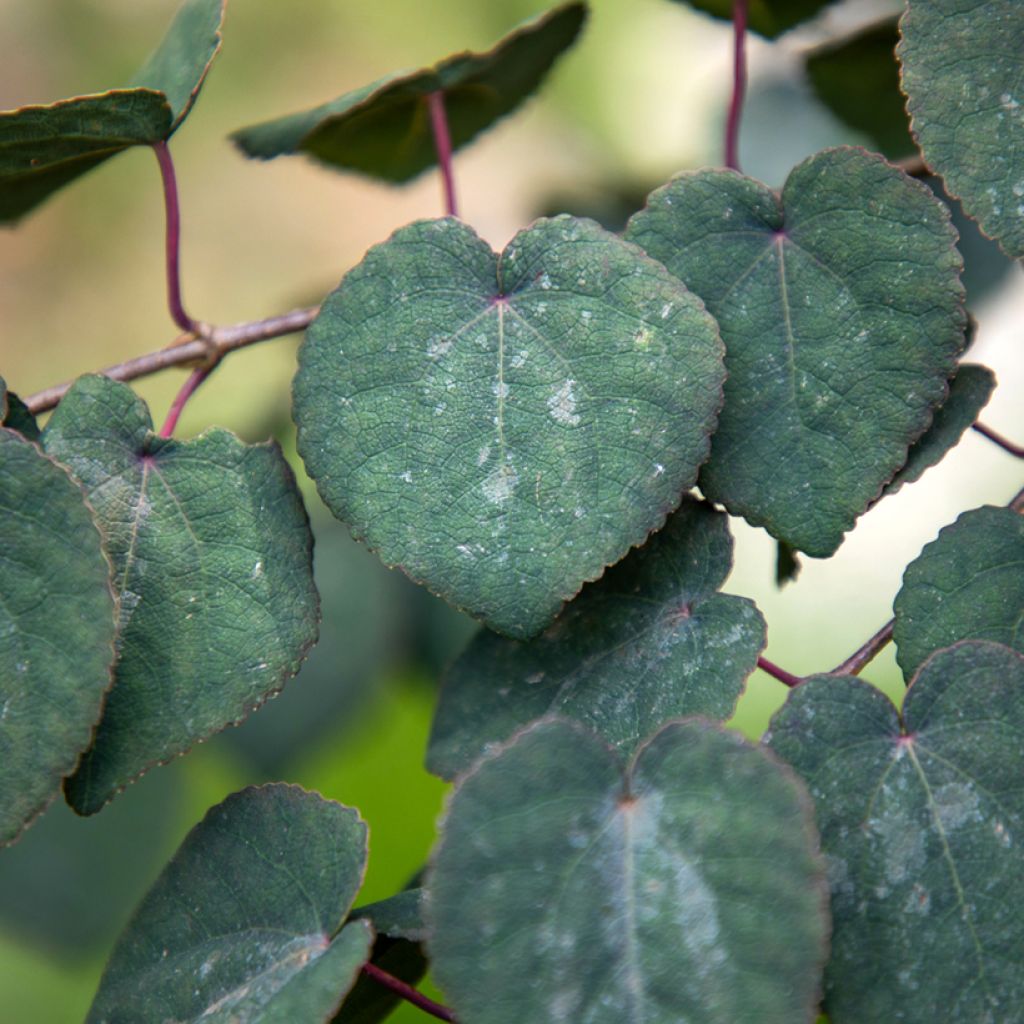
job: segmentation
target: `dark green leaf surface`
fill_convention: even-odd
[[[188,115],[220,44],[220,25],[226,0],[186,0],[163,40],[128,88],[70,98],[45,106],[31,106],[0,112],[0,223],[16,221],[60,188],[115,154],[131,146],[150,145],[168,138]]]
[[[29,440],[36,441],[39,437],[39,429],[35,419],[27,407],[15,393],[8,391],[4,380],[0,377],[0,425],[16,431]]]
[[[549,629],[532,641],[514,641],[482,629],[446,674],[427,752],[427,769],[447,779],[464,771],[494,743],[504,740],[532,720],[551,713],[583,721],[626,755],[666,720],[693,714],[720,720],[728,719],[765,643],[765,623],[751,600],[717,593],[733,562],[727,516],[689,498],[659,533],[581,594]]]
[[[363,921],[339,929],[362,881],[367,851],[367,831],[357,812],[292,786],[277,784],[237,792],[215,807],[191,832],[145,898],[113,950],[86,1024],[164,1024],[168,1021],[219,1024],[320,1024],[331,1017],[369,953],[373,930]]]
[[[694,481],[721,403],[722,348],[715,325],[698,301],[658,264],[591,222],[561,217],[538,222],[518,234],[499,257],[467,226],[451,218],[414,223],[372,249],[325,302],[300,352],[293,397],[299,450],[327,505],[391,565],[397,565],[437,593],[508,635],[529,637],[548,625],[564,602],[659,526]]]
[[[814,155],[793,170],[780,196],[735,172],[713,170],[684,174],[650,196],[647,208],[633,217],[625,235],[662,262],[703,299],[719,324],[727,347],[725,404],[700,485],[706,496],[810,556],[832,555],[845,533],[907,459],[908,447],[927,430],[962,347],[965,321],[959,259],[947,211],[928,190],[879,158],[858,149],[838,148]]]
[[[1012,257],[1024,256],[1024,90],[1021,85],[1021,53],[1024,48],[1024,6],[1017,0],[910,0],[900,25],[901,39],[898,54],[902,67],[902,86],[907,96],[913,131],[928,165],[943,177],[948,191],[962,200],[965,209]]]
[[[789,545],[782,541],[778,541],[776,547],[776,569],[775,578],[776,586],[780,589],[790,582],[794,582],[799,576],[802,566],[798,553]]]
[[[95,376],[81,378],[63,400],[44,430],[44,447],[83,483],[95,509],[113,561],[121,610],[116,677],[93,746],[66,787],[69,801],[80,813],[92,813],[148,768],[188,750],[195,742],[245,717],[295,673],[317,634],[318,600],[311,576],[311,532],[290,471],[276,445],[246,446],[226,431],[212,430],[192,441],[162,440],[152,433],[148,410],[127,386]]]
[[[748,28],[770,39],[775,38],[797,25],[814,17],[833,0],[748,0]],[[734,0],[677,0],[719,19],[732,21]]]
[[[133,78],[131,85],[158,91],[166,96],[173,113],[172,132],[180,125],[192,108],[222,41],[221,30],[227,0],[185,0],[161,42]]]
[[[620,759],[593,734],[565,721],[545,720],[524,731],[510,745],[480,762],[453,793],[426,888],[432,970],[462,1024],[553,1024],[557,1022],[733,1024],[737,1021],[789,1024],[814,1020],[827,937],[826,886],[807,796],[788,770],[739,737],[700,722],[675,722],[660,730],[638,753],[624,773]]]
[[[970,427],[990,398],[996,383],[994,374],[988,368],[978,365],[966,364],[961,366],[950,385],[949,396],[938,410],[928,431],[911,447],[906,464],[885,487],[883,494],[893,494],[905,484],[915,482],[926,470],[939,463],[951,449],[957,445],[965,431]]]
[[[531,20],[509,34],[488,53],[461,53],[417,72],[394,74],[311,110],[241,129],[231,137],[249,157],[268,159],[286,154],[305,153],[330,166],[354,170],[395,183],[407,181],[438,162],[428,109],[428,96],[436,91],[443,94],[452,146],[456,151],[522,103],[537,88],[559,56],[573,43],[587,16],[585,3],[569,3]]]
[[[901,589],[894,602],[894,640],[897,646],[897,660],[908,679],[934,650],[965,640],[989,640],[1024,651],[1024,517],[1008,508],[986,506],[963,513],[954,523],[942,529],[939,534],[906,569]]]
[[[841,121],[872,139],[882,153],[893,160],[915,155],[918,150],[911,135],[904,97],[900,90],[899,69],[894,52],[899,38],[895,16],[869,26],[851,36],[814,49],[807,55],[805,63],[808,77],[818,97]]]
[[[968,1021],[1019,1024],[1024,1018],[1024,974],[1019,967],[1024,934],[1020,908],[1024,902],[1024,699],[1024,659],[1010,649],[991,643],[964,643],[935,654],[921,669],[905,697],[901,716],[883,693],[852,677],[815,677],[791,691],[786,704],[773,720],[769,744],[805,778],[814,798],[832,887],[832,957],[826,972],[826,1009],[833,1024],[900,1021],[904,1024],[963,1024]]]
[[[423,888],[418,887],[405,890],[389,898],[359,907],[352,911],[350,919],[365,919],[371,922],[377,934],[395,938],[402,938],[418,942],[426,938],[426,928],[423,920],[422,903]]]
[[[100,534],[81,491],[62,468],[43,455],[40,449],[9,429],[0,429],[0,846],[13,840],[59,791],[61,778],[71,771],[89,742],[111,679],[116,609],[109,579],[110,565],[102,549]]]
[[[401,1002],[400,998],[378,981],[360,973],[356,982],[333,1019],[331,1024],[374,1024],[389,1019],[392,1013]],[[410,941],[379,936],[374,944],[371,961],[382,970],[415,987],[427,971],[427,962],[421,945]]]

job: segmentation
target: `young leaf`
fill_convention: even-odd
[[[289,468],[275,445],[246,446],[226,431],[213,429],[194,441],[163,440],[152,433],[148,410],[127,386],[99,376],[82,377],[66,395],[44,430],[43,445],[83,483],[96,512],[113,561],[120,609],[117,674],[93,745],[66,786],[69,803],[81,813],[92,813],[150,767],[180,755],[198,741],[239,720],[273,694],[296,672],[317,634],[318,600],[312,580],[309,524]]]
[[[910,445],[928,428],[962,346],[965,321],[959,259],[947,211],[926,188],[862,149],[839,148],[815,154],[792,171],[780,197],[760,183],[730,171],[711,170],[685,174],[652,194],[645,209],[632,218],[626,233],[701,296],[720,325],[727,350],[726,402],[700,485],[706,496],[794,547],[816,557],[832,555],[857,518],[905,462]]]
[[[732,565],[732,542],[725,514],[688,498],[659,533],[583,592],[548,630],[532,641],[514,641],[482,629],[446,674],[427,752],[427,769],[447,779],[464,771],[495,742],[502,741],[534,719],[553,713],[585,722],[625,755],[666,720],[690,714],[722,720],[730,716],[765,643],[765,623],[751,600],[717,593]]]
[[[212,809],[190,833],[144,899],[112,952],[86,1024],[109,1024],[130,1019],[134,1024],[163,1024],[167,1021],[244,1021],[248,1024],[321,1024],[332,1015],[369,955],[373,929],[364,921],[341,926],[364,878],[368,830],[355,811],[293,786],[275,784],[237,792]]]
[[[426,889],[433,971],[462,1024],[520,1024],[524,1021],[653,1024],[684,1020],[694,1024],[730,1024],[738,1019],[783,1024],[813,1020],[827,938],[826,886],[808,799],[794,777],[762,749],[699,721],[670,723],[645,744],[626,768],[594,734],[567,722],[546,719],[479,764],[454,790]]]
[[[19,433],[28,440],[35,441],[39,439],[40,433],[35,418],[24,403],[15,393],[8,391],[4,380],[0,377],[0,426],[6,427]]]
[[[1024,93],[1021,89],[1020,50],[1024,37],[1024,7],[1016,0],[981,0],[967,4],[943,0],[910,0],[900,25],[901,39],[897,53],[902,66],[902,87],[907,96],[913,131],[928,165],[943,177],[949,192],[962,200],[965,209],[1012,257],[1024,257]]]
[[[883,495],[895,493],[905,484],[915,482],[926,470],[939,463],[959,442],[962,436],[975,420],[990,398],[996,383],[994,374],[986,367],[964,363],[950,383],[949,396],[937,411],[930,427],[910,448],[906,464],[885,487]]]
[[[769,745],[805,778],[815,802],[832,890],[832,956],[826,971],[826,1009],[833,1024],[852,1024],[897,1019],[908,1024],[1019,1020],[1024,1000],[1024,978],[1018,961],[1024,944],[1024,924],[1018,911],[1024,900],[1024,792],[1020,784],[1024,766],[1024,658],[998,644],[970,642],[936,653],[922,666],[905,697],[901,714],[881,692],[853,677],[816,677],[793,689],[772,723]]]
[[[350,920],[365,919],[372,922],[376,934],[419,942],[426,938],[426,929],[423,919],[422,903],[423,891],[419,886],[401,892],[386,899],[354,909],[350,916]]]
[[[573,1],[523,24],[486,53],[460,53],[416,72],[394,74],[313,109],[244,128],[231,137],[247,156],[263,159],[302,152],[330,166],[353,170],[394,183],[406,182],[438,162],[427,105],[431,93],[442,93],[453,151],[459,149],[522,103],[539,85],[559,56],[573,43],[586,18],[586,4]]]
[[[894,600],[894,640],[897,646],[897,660],[908,679],[932,652],[963,640],[990,640],[1024,651],[1024,632],[1020,629],[1024,604],[1024,516],[1004,507],[986,506],[963,513],[954,523],[942,529],[939,534],[906,569],[901,589]]]
[[[293,397],[300,453],[326,504],[391,565],[399,565],[412,577],[507,635],[529,637],[549,624],[563,603],[659,526],[691,485],[707,450],[721,400],[722,350],[716,327],[699,302],[661,266],[591,222],[562,217],[538,222],[518,234],[499,257],[467,226],[451,218],[414,223],[372,249],[326,301],[301,350]]]
[[[748,28],[770,39],[776,38],[797,25],[814,17],[833,0],[749,0],[747,19]],[[734,0],[677,0],[721,20],[731,20],[733,16]]]
[[[133,80],[132,87],[70,98],[45,106],[30,106],[0,112],[0,223],[13,222],[68,183],[122,150],[135,145],[150,145],[168,138],[188,115],[220,44],[220,28],[226,0],[186,0],[162,42]]]
[[[61,778],[73,770],[82,750],[88,746],[111,680],[116,610],[109,579],[111,568],[102,548],[101,537],[81,491],[62,468],[44,456],[37,447],[9,429],[0,429],[0,764],[0,846],[12,841],[59,791]]]

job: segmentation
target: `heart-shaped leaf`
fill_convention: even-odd
[[[318,598],[311,578],[311,532],[293,477],[276,444],[247,446],[226,431],[212,430],[190,442],[162,439],[152,433],[148,410],[127,386],[96,375],[78,380],[54,412],[42,436],[46,450],[70,469],[86,488],[113,559],[120,614],[117,674],[93,745],[67,786],[68,801],[81,813],[92,813],[150,767],[173,758],[212,733],[241,720],[295,673],[317,635]]]
[[[264,159],[300,152],[336,168],[353,170],[394,183],[406,182],[438,162],[428,107],[430,94],[442,94],[453,151],[459,149],[522,103],[539,85],[559,56],[572,45],[586,19],[586,5],[573,1],[519,26],[487,53],[460,53],[416,72],[394,74],[313,109],[244,128],[231,137],[247,156]]]
[[[56,191],[115,154],[131,146],[150,145],[167,139],[185,119],[195,100],[220,45],[220,29],[226,0],[186,0],[157,50],[150,57],[129,88],[70,98],[45,106],[30,106],[0,112],[0,223],[16,221]]]
[[[774,39],[797,25],[814,17],[833,0],[748,0],[747,27],[769,39]],[[676,0],[721,20],[732,20],[735,0]]]
[[[1024,517],[1009,508],[986,506],[963,513],[954,523],[942,529],[938,535],[905,570],[902,586],[894,602],[894,635],[898,661],[908,679],[933,651],[963,640],[988,640],[1024,651]]]
[[[695,721],[668,724],[642,747],[626,769],[597,736],[568,722],[545,720],[524,731],[510,745],[480,762],[453,792],[426,887],[432,968],[462,1024],[581,1021],[597,1024],[653,1024],[684,1020],[694,1024],[729,1024],[741,1020],[786,1024],[813,1020],[827,938],[826,886],[807,796],[789,770],[736,735]]]
[[[547,626],[567,599],[647,536],[679,502],[705,458],[721,399],[722,350],[716,327],[697,300],[661,266],[592,222],[563,217],[538,222],[518,234],[499,257],[467,226],[452,218],[414,223],[372,249],[325,302],[300,351],[293,395],[299,451],[326,504],[382,557],[503,633],[526,638]]]
[[[853,677],[816,677],[795,688],[771,723],[770,746],[804,777],[814,798],[831,882],[833,923],[832,956],[826,972],[826,1009],[833,1024],[897,1020],[910,1024],[958,1024],[969,1021],[1018,1021],[1024,1001],[1024,974],[1020,969],[1024,924],[1018,911],[1024,900],[1024,789],[1024,658],[999,644],[969,642],[936,653],[921,668],[898,711],[882,693]]]
[[[647,208],[632,218],[626,233],[700,295],[718,321],[727,347],[725,404],[701,485],[704,495],[812,556],[831,556],[856,519],[906,461],[910,444],[924,433],[943,398],[962,344],[965,321],[959,259],[947,210],[925,188],[880,159],[861,150],[842,148],[815,154],[792,171],[781,195],[735,172],[714,170],[685,174],[650,195]]]
[[[732,566],[732,543],[726,515],[689,498],[660,532],[581,594],[549,629],[532,641],[514,641],[482,629],[446,674],[427,752],[427,769],[447,779],[466,770],[490,745],[507,738],[532,720],[553,713],[585,722],[627,756],[643,738],[669,719],[693,714],[721,720],[729,717],[765,643],[765,623],[751,600],[716,593]]]
[[[244,1021],[248,1024],[322,1024],[331,1017],[368,957],[373,933],[366,921],[341,926],[362,882],[367,852],[367,831],[357,812],[296,787],[277,784],[237,792],[212,809],[191,832],[144,899],[112,952],[86,1024],[113,1024],[120,1021],[149,1024]]]
[[[0,716],[0,846],[13,840],[59,791],[61,778],[73,770],[82,750],[88,746],[111,680],[116,610],[110,583],[110,565],[101,546],[101,537],[80,488],[33,444],[9,429],[0,429]]]
[[[35,441],[39,439],[40,433],[36,420],[25,404],[15,393],[8,391],[4,380],[0,377],[0,425],[16,431],[29,440]]]
[[[998,240],[1009,256],[1024,257],[1024,91],[1021,87],[1020,53],[1024,40],[1024,7],[1016,0],[978,0],[969,4],[948,0],[910,0],[900,24],[901,40],[897,53],[902,66],[902,80],[913,131],[928,165],[942,176],[950,193],[960,198],[966,211],[978,220],[987,235]]]
[[[903,485],[917,481],[926,470],[939,463],[951,449],[957,445],[965,431],[974,423],[983,407],[987,404],[996,385],[994,373],[986,367],[970,364],[963,364],[950,384],[948,398],[936,412],[932,423],[926,433],[911,446],[906,464],[886,486],[882,494],[895,494]]]

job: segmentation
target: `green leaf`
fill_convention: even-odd
[[[0,429],[0,635],[0,846],[13,841],[59,792],[61,778],[73,770],[82,750],[88,746],[111,678],[116,610],[109,580],[110,565],[102,548],[100,534],[81,491],[62,468],[43,455],[38,447],[10,430]]]
[[[942,531],[905,570],[902,586],[894,602],[894,640],[897,646],[897,659],[906,677],[910,677],[933,651],[964,640],[988,640],[1024,651],[1024,517],[1008,508],[985,506],[964,513]]]
[[[1021,90],[1020,51],[1024,41],[1024,7],[1016,0],[909,0],[900,28],[902,38],[897,52],[902,66],[902,87],[907,96],[913,131],[928,165],[943,177],[948,191],[962,200],[965,210],[1013,257],[1024,257],[1024,94]]]
[[[576,2],[562,5],[518,27],[487,53],[460,53],[422,70],[391,75],[315,108],[241,129],[231,137],[247,156],[268,159],[287,154],[304,153],[330,166],[353,170],[394,183],[406,182],[437,163],[437,157],[428,108],[428,96],[439,91],[443,96],[453,151],[457,150],[521,104],[537,88],[559,56],[573,44],[587,16],[586,4]]]
[[[16,221],[50,195],[111,156],[135,145],[150,145],[167,139],[188,115],[220,44],[220,25],[226,0],[185,0],[163,41],[134,79],[134,88],[118,89],[61,100],[48,106],[29,106],[0,112],[0,223]]]
[[[697,714],[723,721],[730,716],[765,643],[765,624],[754,603],[746,599],[717,593],[732,565],[732,543],[726,515],[689,498],[662,530],[579,596],[547,631],[529,642],[510,640],[482,629],[445,676],[427,754],[427,769],[447,779],[463,772],[494,743],[504,740],[534,719],[553,713],[585,722],[626,756],[666,719]]]
[[[373,929],[363,921],[340,928],[362,881],[366,861],[367,829],[355,811],[293,786],[276,784],[240,791],[213,808],[183,843],[143,901],[112,952],[86,1024],[190,1022],[246,1022],[250,1024],[320,1024],[332,1015],[369,955]]]
[[[173,114],[171,133],[184,121],[193,106],[210,68],[222,44],[221,31],[227,0],[185,0],[160,44],[132,79],[130,85],[159,91],[166,96]]]
[[[116,676],[93,746],[66,787],[69,802],[81,813],[93,813],[143,772],[188,750],[194,743],[245,717],[296,672],[317,634],[318,600],[312,581],[311,540],[307,519],[291,473],[275,444],[247,446],[226,431],[212,430],[188,443],[162,439],[153,434],[148,410],[128,387],[98,375],[77,380],[52,416],[43,434],[44,447],[82,482],[94,506],[113,561],[121,611]]]
[[[664,268],[591,222],[561,217],[537,222],[517,235],[499,257],[467,226],[451,218],[414,223],[372,249],[325,302],[300,351],[293,401],[300,452],[328,507],[391,564],[501,632],[524,638],[542,630],[578,590],[657,528],[696,479],[721,400],[722,354],[717,329],[702,307]]]
[[[779,540],[776,545],[776,565],[775,578],[776,586],[780,589],[787,584],[796,580],[801,572],[802,565],[797,553],[789,544]]]
[[[730,171],[711,170],[685,174],[652,194],[645,209],[631,219],[626,235],[675,273],[702,298],[719,323],[727,347],[725,404],[700,485],[706,496],[797,549],[821,558],[832,554],[854,522],[907,459],[908,447],[929,427],[934,409],[943,400],[962,345],[965,321],[959,259],[947,210],[922,186],[880,159],[861,150],[840,147],[811,156],[791,173],[780,197],[758,182]]]
[[[827,934],[824,873],[806,794],[788,770],[738,736],[695,721],[670,723],[644,745],[627,767],[594,734],[564,721],[545,720],[524,731],[508,746],[481,761],[453,792],[426,889],[433,972],[462,1024],[576,1021],[642,1024],[684,1020],[694,1024],[729,1024],[741,1020],[780,1024],[809,1020],[816,1005]]]
[[[834,0],[749,0],[747,21],[749,29],[773,40],[797,25],[814,17]],[[734,0],[676,0],[721,20],[732,21]]]
[[[771,724],[770,746],[805,778],[815,801],[832,890],[832,957],[826,972],[826,1009],[833,1024],[896,1020],[911,1024],[958,1024],[969,1021],[1019,1021],[1024,999],[1024,980],[1019,961],[1024,942],[1024,924],[1018,911],[1024,900],[1024,791],[1020,785],[1024,767],[1024,659],[1007,648],[991,643],[964,643],[935,654],[921,668],[898,711],[882,693],[853,677],[814,677],[793,690]]]
[[[350,920],[365,919],[371,922],[377,934],[394,938],[401,938],[420,943],[426,936],[426,928],[423,920],[422,903],[423,888],[415,887],[401,892],[389,898],[354,909],[350,916]]]
[[[926,470],[939,463],[959,442],[964,432],[970,427],[990,398],[996,383],[994,374],[986,367],[970,364],[963,364],[950,384],[949,396],[938,410],[928,431],[910,448],[906,464],[885,487],[883,494],[893,494],[905,484],[915,482]]]
[[[868,26],[852,35],[811,50],[804,59],[807,74],[817,96],[841,121],[872,139],[882,153],[893,160],[918,154],[912,137],[903,94],[900,90],[899,69],[894,52],[898,41],[897,17],[893,16]]]
[[[38,440],[40,432],[35,418],[24,403],[15,393],[8,391],[4,380],[0,377],[0,425],[17,432],[29,440],[34,441]]]
[[[401,1001],[399,997],[376,980],[361,974],[333,1019],[331,1024],[376,1024],[389,1018]],[[427,962],[421,944],[379,935],[374,944],[371,962],[389,974],[414,987],[423,977],[427,969]]]

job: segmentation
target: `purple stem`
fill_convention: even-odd
[[[1005,438],[980,422],[975,422],[972,426],[974,430],[999,446],[1009,453],[1017,458],[1024,459],[1024,448]]]
[[[165,206],[166,234],[165,248],[168,303],[170,313],[175,324],[184,331],[195,332],[198,324],[184,310],[181,292],[179,263],[180,241],[180,213],[176,178],[173,161],[166,141],[159,141],[152,146],[157,158],[161,174]]]
[[[363,973],[376,982],[387,988],[396,995],[427,1013],[439,1019],[449,1022],[455,1022],[456,1018],[450,1010],[425,996],[417,990],[400,979],[384,971],[372,963],[367,962],[362,968]]]
[[[733,88],[727,119],[725,141],[725,163],[728,168],[739,170],[738,149],[740,122],[747,80],[746,53],[745,47],[748,6],[748,0],[733,0],[734,51]]]
[[[159,433],[160,438],[168,438],[172,436],[184,407],[195,392],[211,373],[214,366],[196,368],[189,376],[175,398]]]
[[[459,217],[452,168],[452,148],[443,94],[439,89],[428,94],[427,98],[432,128],[438,160],[444,187],[447,216]]]
[[[798,685],[803,681],[801,677],[793,675],[762,656],[757,658],[757,666],[762,670],[774,678],[788,687],[792,688]]]
[[[894,620],[890,619],[870,638],[856,651],[828,674],[834,675],[856,675],[892,640],[894,624]]]

